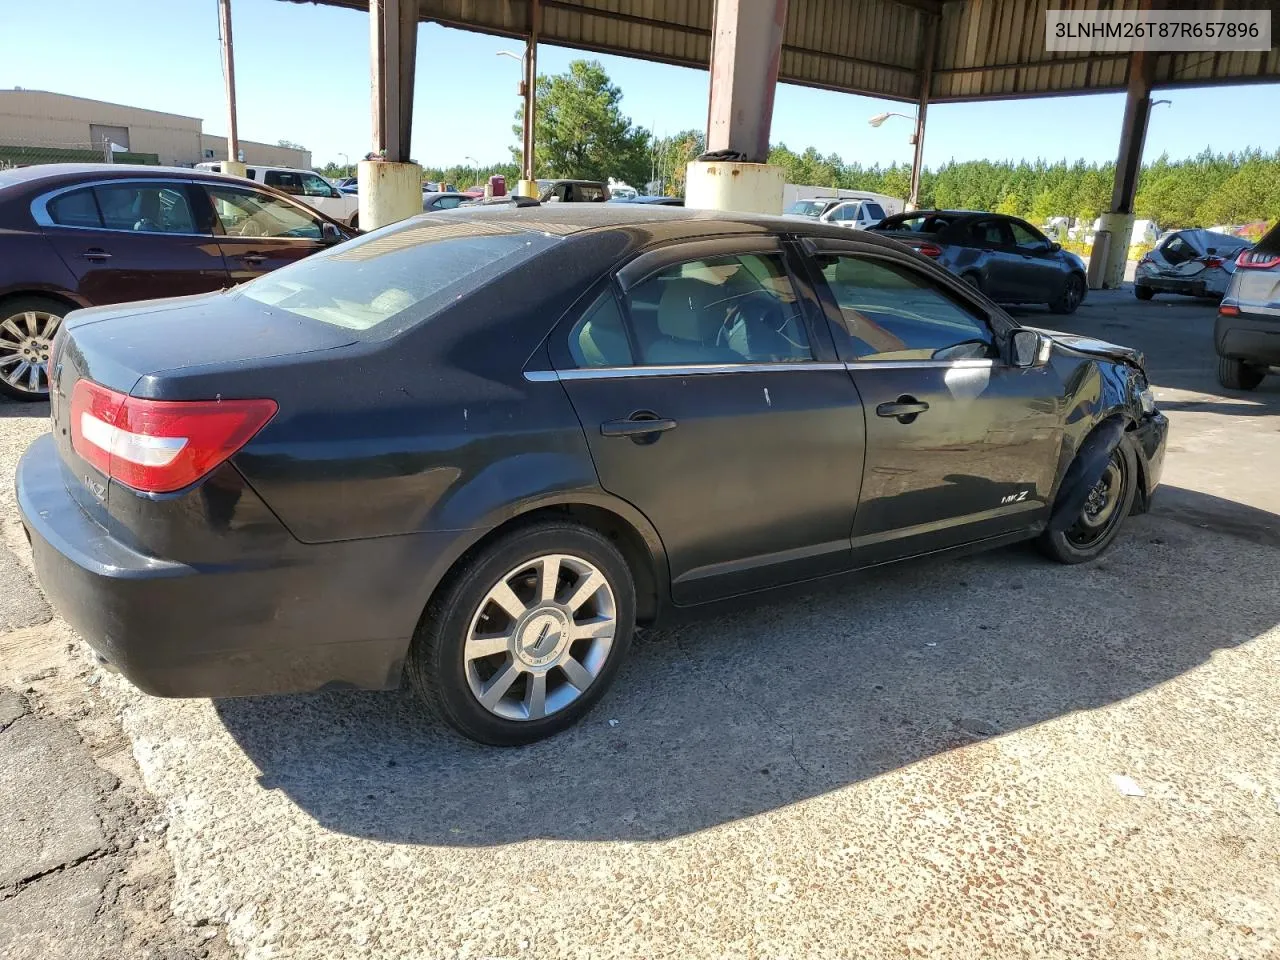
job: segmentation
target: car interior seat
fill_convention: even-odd
[[[709,363],[734,363],[742,361],[743,357],[723,342],[722,332],[725,326],[727,311],[722,292],[718,286],[699,279],[684,277],[669,277],[665,281],[656,316],[657,336],[641,346],[644,362],[654,364]]]

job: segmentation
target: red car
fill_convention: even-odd
[[[25,401],[47,398],[49,346],[63,317],[73,309],[119,302],[203,293],[243,282],[354,236],[356,232],[280,192],[249,181],[191,169],[107,164],[56,164],[0,171],[0,393]]]

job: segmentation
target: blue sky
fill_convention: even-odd
[[[0,88],[41,89],[201,117],[207,133],[226,134],[215,0],[0,0]],[[269,0],[233,0],[240,135],[258,141],[294,140],[312,149],[314,163],[358,157],[370,148],[367,18],[362,12]],[[426,25],[420,28],[413,147],[414,158],[427,165],[449,165],[473,157],[484,163],[509,160],[520,67],[496,51],[519,48],[512,41]],[[1114,158],[1123,108],[1120,94],[931,106],[924,159],[931,167],[947,160],[1032,158],[1104,160]],[[1280,147],[1280,83],[1268,86],[1163,92],[1174,104],[1157,108],[1150,123],[1146,155],[1189,156],[1209,146],[1222,152],[1255,145],[1271,152]],[[895,119],[874,130],[865,119],[883,110],[910,112],[910,106],[782,84],[776,96],[772,140],[798,150],[808,146],[866,164],[910,161],[909,122]],[[662,133],[705,126],[708,73],[609,56],[598,56],[624,93],[623,108],[634,122]],[[540,73],[560,72],[582,52],[543,46],[539,54]]]

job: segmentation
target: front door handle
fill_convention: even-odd
[[[112,255],[102,248],[88,248],[82,255],[83,259],[95,262],[102,262],[110,259]]]
[[[929,410],[929,403],[919,401],[907,394],[898,398],[897,402],[883,403],[876,407],[877,416],[889,418],[896,418],[904,424],[912,422],[920,414]]]
[[[266,254],[254,253],[240,255],[240,259],[247,264],[254,266],[261,265],[267,258]]]
[[[653,442],[660,433],[674,429],[678,425],[674,419],[662,418],[649,414],[636,414],[629,418],[607,421],[601,424],[600,429],[601,435],[605,437],[628,437],[639,442]]]

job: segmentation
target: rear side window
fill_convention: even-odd
[[[280,269],[237,288],[238,295],[304,317],[368,334],[370,339],[380,339],[434,316],[446,307],[558,243],[557,237],[496,224],[430,218],[405,221],[396,227],[363,236]]]
[[[773,254],[743,254],[696,260],[669,267],[640,283],[628,296],[629,313],[640,355],[637,362],[644,365],[721,364],[788,362],[813,359],[800,305],[780,256]]]
[[[197,233],[195,221],[184,189],[176,185],[128,183],[102,185],[92,188],[106,229],[151,233]]]
[[[91,188],[86,188],[63,194],[49,201],[46,206],[47,212],[54,223],[64,226],[101,228],[102,222]]]
[[[885,213],[882,206],[874,202],[867,202],[865,206],[865,210],[871,219],[878,221],[884,219]]]
[[[575,199],[579,202],[602,202],[608,199],[607,193],[600,185],[582,184],[574,185]]]
[[[573,326],[568,337],[569,352],[576,366],[580,368],[605,367],[624,367],[633,365],[633,357],[620,309],[612,290],[606,290]]]
[[[976,222],[970,229],[972,242],[980,246],[1013,246],[1013,237],[1007,225],[1000,221],[990,220]]]
[[[888,261],[851,256],[825,255],[818,258],[819,265],[839,307],[859,361],[928,360],[986,358],[994,356],[992,333],[984,321],[940,292],[927,277]]]
[[[291,195],[304,195],[302,179],[299,174],[285,171],[269,170],[265,173],[265,184],[271,186]]]

